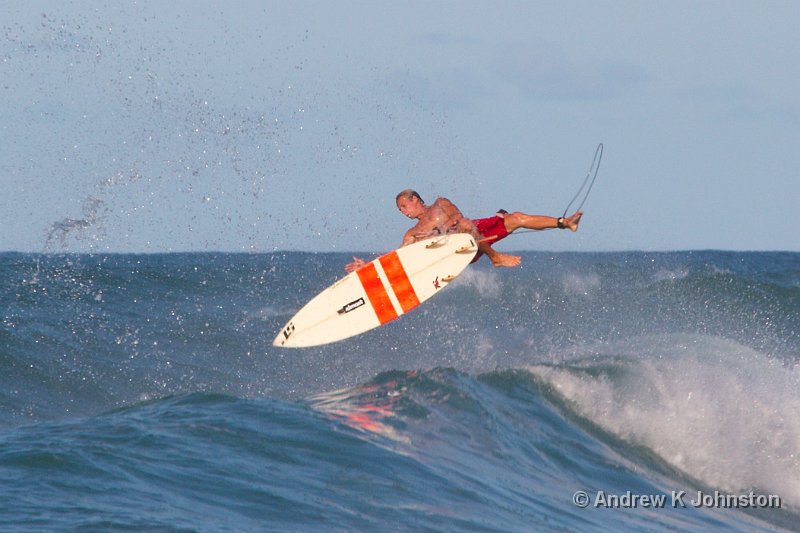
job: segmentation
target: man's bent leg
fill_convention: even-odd
[[[491,241],[486,240],[478,243],[479,251],[486,255],[495,267],[517,267],[521,262],[521,257],[503,253],[494,250],[491,246]]]

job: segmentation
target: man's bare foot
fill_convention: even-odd
[[[582,212],[578,211],[569,217],[564,220],[564,226],[574,232],[578,230],[579,223],[583,214]]]
[[[518,266],[521,262],[521,256],[514,256],[498,252],[494,252],[496,253],[489,257],[492,263],[496,267],[514,267]]]

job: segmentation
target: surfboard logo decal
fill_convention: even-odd
[[[295,330],[295,326],[291,321],[282,331],[282,333],[284,337],[284,342],[289,339],[289,338]]]
[[[378,274],[376,266],[372,263],[368,263],[357,271],[357,275],[363,287],[380,323],[383,324],[399,317]]]
[[[338,314],[345,314],[350,312],[366,304],[364,298],[359,298],[353,301],[346,304],[340,309],[338,310]]]

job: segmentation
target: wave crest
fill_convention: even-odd
[[[800,489],[794,481],[800,477],[800,422],[794,414],[800,410],[800,376],[796,370],[749,348],[728,340],[713,337],[668,335],[641,339],[629,343],[613,356],[600,356],[571,364],[531,366],[530,371],[551,385],[577,413],[616,436],[630,443],[647,447],[669,464],[697,480],[723,490],[738,491],[756,488],[778,494],[793,505],[800,506]]]

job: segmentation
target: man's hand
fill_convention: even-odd
[[[357,270],[362,267],[366,263],[363,259],[353,256],[353,262],[349,263],[345,266],[345,272],[351,273]]]

